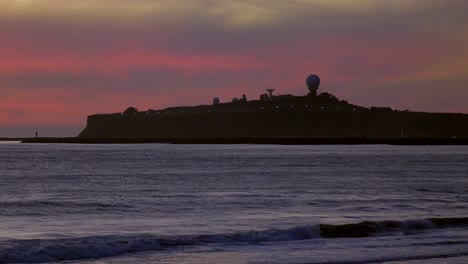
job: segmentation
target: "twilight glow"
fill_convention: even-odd
[[[9,0],[0,2],[0,136],[31,136],[37,129],[45,136],[75,136],[84,127],[87,115],[97,113],[118,112],[132,105],[142,110],[181,105],[209,104],[213,97],[220,97],[224,102],[246,93],[249,99],[255,99],[268,87],[275,87],[280,93],[305,94],[304,78],[313,71],[322,77],[324,89],[352,103],[368,106],[388,106],[404,109],[444,112],[468,112],[468,16],[468,0],[241,0],[235,1],[213,0],[85,0],[75,1],[53,0]]]

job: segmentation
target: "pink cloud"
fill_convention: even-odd
[[[348,15],[306,18],[287,25],[231,29],[204,23],[189,25],[170,24],[165,28],[159,24],[155,30],[149,23],[121,28],[103,23],[95,28],[89,26],[93,24],[80,25],[24,22],[12,20],[0,26],[0,95],[7,93],[0,98],[0,124],[21,125],[44,123],[52,125],[75,125],[84,123],[87,115],[99,112],[117,112],[131,105],[141,109],[209,103],[214,96],[221,97],[224,101],[247,94],[250,99],[255,99],[269,86],[277,88],[279,93],[306,94],[304,79],[311,71],[321,76],[326,89],[351,102],[367,105],[392,105],[410,108],[424,106],[426,110],[468,112],[468,107],[457,100],[467,94],[468,80],[455,69],[465,66],[466,48],[466,36],[459,37],[459,29],[452,32],[448,26],[445,35],[427,33],[427,28],[435,23],[417,15],[401,17],[399,21],[385,24],[394,14],[383,14],[387,21],[372,13],[359,18]],[[447,82],[452,86],[441,93],[434,80]]]

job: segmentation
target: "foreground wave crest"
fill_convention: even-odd
[[[167,237],[169,236],[142,235],[128,236],[103,236],[63,239],[29,240],[18,240],[0,242],[0,263],[32,263],[71,260],[90,258],[112,257],[128,253],[160,250],[183,246],[218,243],[252,243],[282,241],[305,240],[319,238],[331,238],[364,237],[383,235],[410,234],[420,230],[426,230],[442,228],[468,227],[468,217],[465,218],[438,218],[404,221],[387,221],[373,222],[367,221],[359,223],[339,225],[310,225],[300,226],[288,229],[275,229],[224,234],[194,235]]]

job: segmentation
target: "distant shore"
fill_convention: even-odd
[[[1,138],[0,136],[0,142],[16,142],[20,141],[21,142],[25,140],[29,140],[26,138]]]
[[[42,138],[16,139],[10,141],[17,141],[21,140],[22,143],[30,143],[85,144],[149,144],[154,143],[177,144],[253,144],[276,145],[468,145],[468,138],[81,138],[73,137],[71,138]]]

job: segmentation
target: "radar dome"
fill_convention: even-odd
[[[308,76],[306,80],[306,82],[308,89],[312,92],[316,93],[320,85],[321,81],[318,75],[313,74],[309,76]]]

